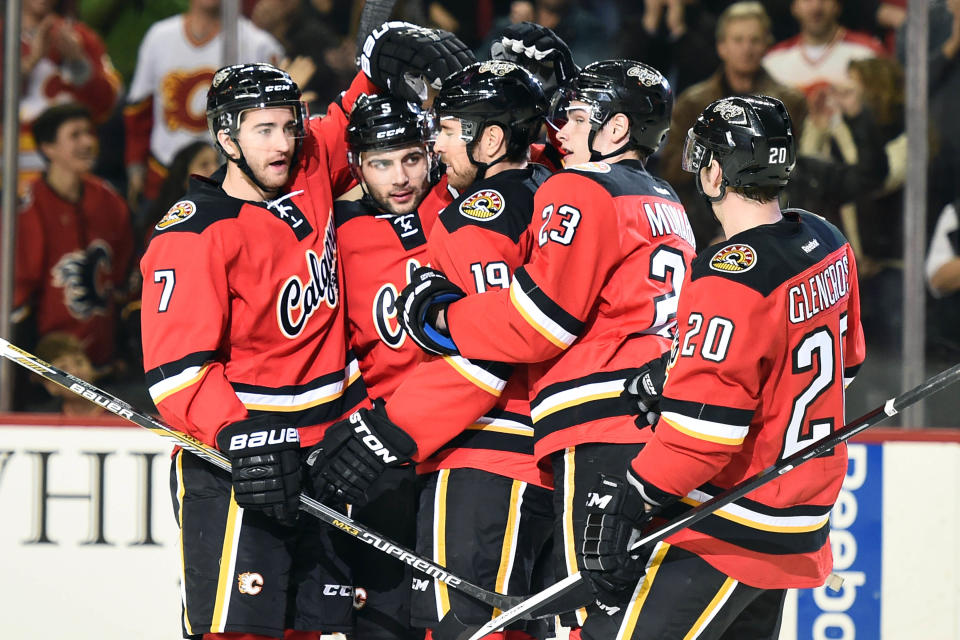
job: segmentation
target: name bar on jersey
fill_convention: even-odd
[[[800,324],[833,307],[846,298],[850,290],[849,281],[849,258],[845,252],[840,258],[835,260],[803,281],[791,287],[788,291],[789,321],[794,324]]]

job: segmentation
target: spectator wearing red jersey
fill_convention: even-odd
[[[98,123],[107,119],[121,90],[120,76],[114,68],[101,38],[85,24],[63,17],[55,11],[53,0],[24,0],[22,7],[21,40],[21,74],[22,84],[19,111],[20,129],[19,182],[18,189],[21,194],[32,180],[38,177],[44,168],[43,160],[31,133],[31,124],[47,107],[69,101],[77,102],[87,107],[93,120]]]
[[[114,362],[117,303],[124,290],[132,253],[133,239],[128,210],[122,198],[105,182],[89,174],[97,156],[97,142],[89,109],[75,102],[47,108],[33,123],[32,132],[40,152],[48,164],[45,173],[29,185],[17,225],[14,303],[14,320],[18,323],[30,323],[40,337],[54,331],[62,331],[76,336],[99,374],[109,370]]]

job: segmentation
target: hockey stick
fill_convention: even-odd
[[[357,36],[357,49],[358,55],[363,46],[366,39],[374,30],[389,19],[394,7],[396,0],[366,0],[362,9],[359,21]]]
[[[89,383],[58,368],[0,338],[0,355],[133,423],[169,440],[220,468],[229,472],[231,467],[229,459],[218,450],[135,409],[129,404]],[[487,590],[450,573],[442,566],[422,557],[367,528],[360,523],[302,493],[300,497],[300,509],[357,539],[445,584],[497,609],[506,610],[516,606],[524,601],[524,596],[511,596]]]
[[[772,465],[677,517],[638,540],[630,547],[631,551],[661,540],[684,528],[688,527],[803,463],[826,452],[860,432],[896,414],[905,408],[960,380],[960,363],[935,375],[919,385],[889,400],[821,440]],[[575,590],[584,594],[589,592],[583,588],[587,581],[578,571],[554,585],[532,596],[516,607],[503,613],[482,626],[469,627],[461,622],[449,611],[433,634],[439,640],[477,640],[517,620],[539,617],[537,612]],[[577,608],[584,606],[592,600],[592,595],[581,601]]]

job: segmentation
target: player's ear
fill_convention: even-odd
[[[502,127],[498,125],[491,125],[486,127],[482,135],[482,146],[484,154],[491,159],[498,157],[504,153],[506,149],[506,140],[505,133]]]
[[[235,160],[239,158],[240,154],[234,142],[225,129],[222,129],[217,132],[217,139],[221,146],[231,158]]]
[[[720,187],[723,177],[722,169],[718,161],[713,157],[709,164],[701,169],[700,180],[701,178],[701,184],[705,194],[709,196],[715,196],[720,194]]]
[[[609,124],[612,143],[618,147],[624,144],[630,136],[630,120],[624,113],[616,113],[610,120]]]

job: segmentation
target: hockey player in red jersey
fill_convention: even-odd
[[[336,201],[334,211],[345,282],[345,298],[350,346],[357,356],[369,396],[389,401],[395,390],[421,359],[421,352],[396,324],[396,298],[414,269],[428,263],[427,239],[441,209],[453,200],[444,178],[431,186],[431,175],[436,174],[436,164],[429,149],[430,121],[428,115],[400,99],[389,96],[361,96],[355,104],[346,133],[350,165],[362,188],[363,197],[356,201]],[[366,544],[358,543],[350,561],[355,583],[366,591],[366,604],[357,611],[355,632],[358,638],[381,640],[423,638],[422,629],[418,634],[410,627],[411,569]],[[417,479],[413,465],[386,469],[370,492],[370,501],[354,508],[351,516],[410,549],[416,545]]]
[[[532,568],[549,534],[551,499],[533,457],[533,436],[523,372],[511,377],[509,365],[456,358],[434,359],[420,364],[386,402],[386,408],[402,429],[416,438],[416,458],[426,486],[421,498],[417,548],[453,571],[488,588],[510,593],[529,593]],[[533,244],[530,228],[534,191],[550,173],[543,167],[528,163],[529,147],[539,132],[547,106],[540,84],[528,71],[508,61],[492,61],[471,65],[446,79],[434,103],[440,129],[434,147],[446,164],[446,179],[462,193],[443,211],[428,240],[430,262],[444,267],[460,285],[474,291],[508,286],[511,271],[527,261]],[[492,609],[440,584],[417,579],[424,587],[414,591],[413,625],[431,629],[450,609],[463,620],[481,622],[491,619]],[[315,473],[352,495],[364,489],[351,479],[367,474],[349,461],[337,430],[349,438],[355,426],[345,422],[332,427],[321,445],[329,468],[317,467]],[[359,411],[365,426],[378,436],[389,438],[397,426],[390,424],[380,404],[372,411]],[[356,462],[363,467],[378,465],[374,454]],[[359,315],[370,316],[368,301]],[[405,349],[415,346],[401,334]],[[510,637],[528,637],[517,631],[508,631]],[[467,498],[482,493],[483,501]]]
[[[408,26],[378,28],[376,42],[364,52],[364,70],[322,119],[307,121],[299,90],[287,74],[266,64],[235,65],[216,72],[207,98],[210,130],[228,163],[210,180],[193,180],[188,193],[159,223],[141,265],[144,276],[142,321],[145,365],[151,394],[165,420],[204,442],[219,447],[232,461],[232,474],[221,473],[192,455],[179,450],[174,458],[171,481],[181,533],[183,561],[183,623],[186,636],[259,638],[284,637],[302,639],[352,629],[353,601],[349,569],[333,548],[328,527],[310,519],[297,519],[301,481],[301,448],[319,441],[328,425],[366,401],[357,363],[347,352],[341,276],[332,211],[334,198],[353,186],[343,131],[356,96],[377,91],[367,76],[385,86],[405,86],[407,74],[432,76],[430,69],[446,62],[457,63],[457,53],[442,48],[456,40]],[[379,62],[385,46],[395,52],[423,46],[430,54],[422,66],[389,72]]]
[[[613,616],[593,616],[582,637],[595,639],[778,638],[785,589],[821,586],[832,568],[829,517],[846,472],[846,448],[843,444],[791,471],[632,558],[627,550],[630,536],[656,515],[670,517],[702,502],[831,433],[844,424],[844,391],[864,359],[856,267],[850,245],[833,225],[803,210],[779,210],[778,196],[793,166],[796,151],[789,117],[781,101],[764,96],[724,98],[707,106],[687,135],[683,169],[695,173],[699,191],[709,200],[728,240],[704,250],[693,263],[679,303],[679,329],[652,439],[628,466],[627,477],[605,476],[592,495],[583,561],[588,577],[602,595],[625,589]]]
[[[554,475],[555,547],[559,577],[576,572],[586,493],[598,471],[629,462],[650,433],[635,428],[632,405],[620,396],[637,363],[653,359],[668,349],[675,320],[677,294],[694,251],[690,225],[673,189],[644,170],[645,159],[658,148],[669,126],[672,97],[669,85],[659,72],[637,61],[615,60],[590,64],[555,97],[552,115],[568,168],[547,180],[536,193],[531,229],[536,243],[529,262],[515,271],[509,288],[454,300],[460,295],[440,273],[421,271],[404,293],[404,326],[428,351],[509,362],[528,362],[531,417],[535,431],[535,457]],[[587,612],[580,610],[565,623],[579,627]]]

